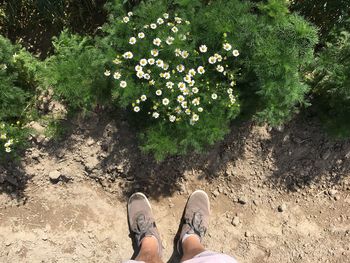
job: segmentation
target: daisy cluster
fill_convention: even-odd
[[[0,123],[0,145],[2,145],[6,153],[10,153],[15,142],[15,140],[11,138],[10,139],[6,129],[6,125],[4,123]]]
[[[224,40],[220,49],[212,52],[204,43],[197,46],[193,46],[190,29],[190,21],[185,20],[176,15],[170,18],[169,14],[165,13],[152,23],[137,27],[132,23],[133,13],[129,12],[127,16],[123,17],[119,23],[130,25],[130,36],[127,40],[126,50],[117,55],[113,62],[115,66],[104,71],[105,76],[113,78],[116,82],[120,93],[130,88],[139,90],[137,98],[130,102],[134,112],[146,111],[153,118],[172,122],[188,121],[191,125],[195,125],[203,114],[216,106],[232,107],[236,105],[235,84],[234,75],[230,67],[239,55],[239,51],[233,48],[233,45]]]

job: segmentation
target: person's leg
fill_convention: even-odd
[[[182,245],[183,255],[181,261],[181,262],[187,260],[191,259],[203,252],[206,251],[204,247],[200,242],[200,239],[195,235],[190,235],[183,241]]]
[[[210,208],[210,204],[209,199],[207,195],[204,191],[198,190],[191,194],[187,202],[184,214],[183,221],[182,229],[180,234],[180,238],[178,244],[178,250],[181,255],[182,251],[182,257],[181,262],[187,260],[191,259],[205,251],[205,249],[201,243],[202,239],[205,235],[207,228],[209,224]]]
[[[140,249],[138,256],[136,258],[137,261],[143,261],[147,263],[161,263],[162,246],[161,241],[155,222],[151,207],[149,202],[145,195],[141,193],[135,193],[129,198],[128,205],[128,219],[131,232],[137,244]]]
[[[158,244],[158,240],[152,236],[153,237],[145,237],[141,242],[141,248],[139,253],[135,260],[139,261],[143,261],[147,263],[162,263],[162,261],[159,255]]]

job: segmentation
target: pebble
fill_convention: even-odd
[[[282,203],[284,204],[282,204],[278,206],[278,210],[279,212],[283,212],[286,211],[287,207],[286,204]]]
[[[219,196],[220,194],[218,190],[214,190],[216,191],[212,191],[212,193],[214,196],[215,197]]]
[[[238,216],[234,216],[231,223],[233,226],[238,226],[240,224],[240,220]]]
[[[245,205],[248,201],[248,199],[244,196],[238,198],[238,203]]]
[[[253,235],[248,231],[245,232],[245,237],[251,237]]]
[[[91,138],[89,138],[86,143],[87,143],[88,146],[93,146],[91,145],[95,144],[95,141]]]
[[[52,170],[49,174],[49,178],[53,183],[57,183],[59,180],[61,176],[61,173],[59,171],[55,170],[53,172]]]

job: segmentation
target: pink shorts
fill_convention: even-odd
[[[184,261],[183,263],[238,263],[235,259],[227,255],[223,254],[221,254],[209,251],[205,251],[197,255],[192,259]],[[128,260],[130,261],[124,262],[127,263],[144,263],[146,262],[140,261]]]

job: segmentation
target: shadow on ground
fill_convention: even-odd
[[[271,150],[275,165],[275,169],[269,179],[274,185],[281,186],[291,191],[295,191],[299,188],[308,187],[317,184],[326,184],[329,186],[341,184],[343,179],[349,175],[350,167],[350,140],[339,140],[329,137],[323,130],[319,123],[309,117],[301,116],[286,125],[282,131],[273,130],[271,133],[271,140],[266,143],[266,147]]]

